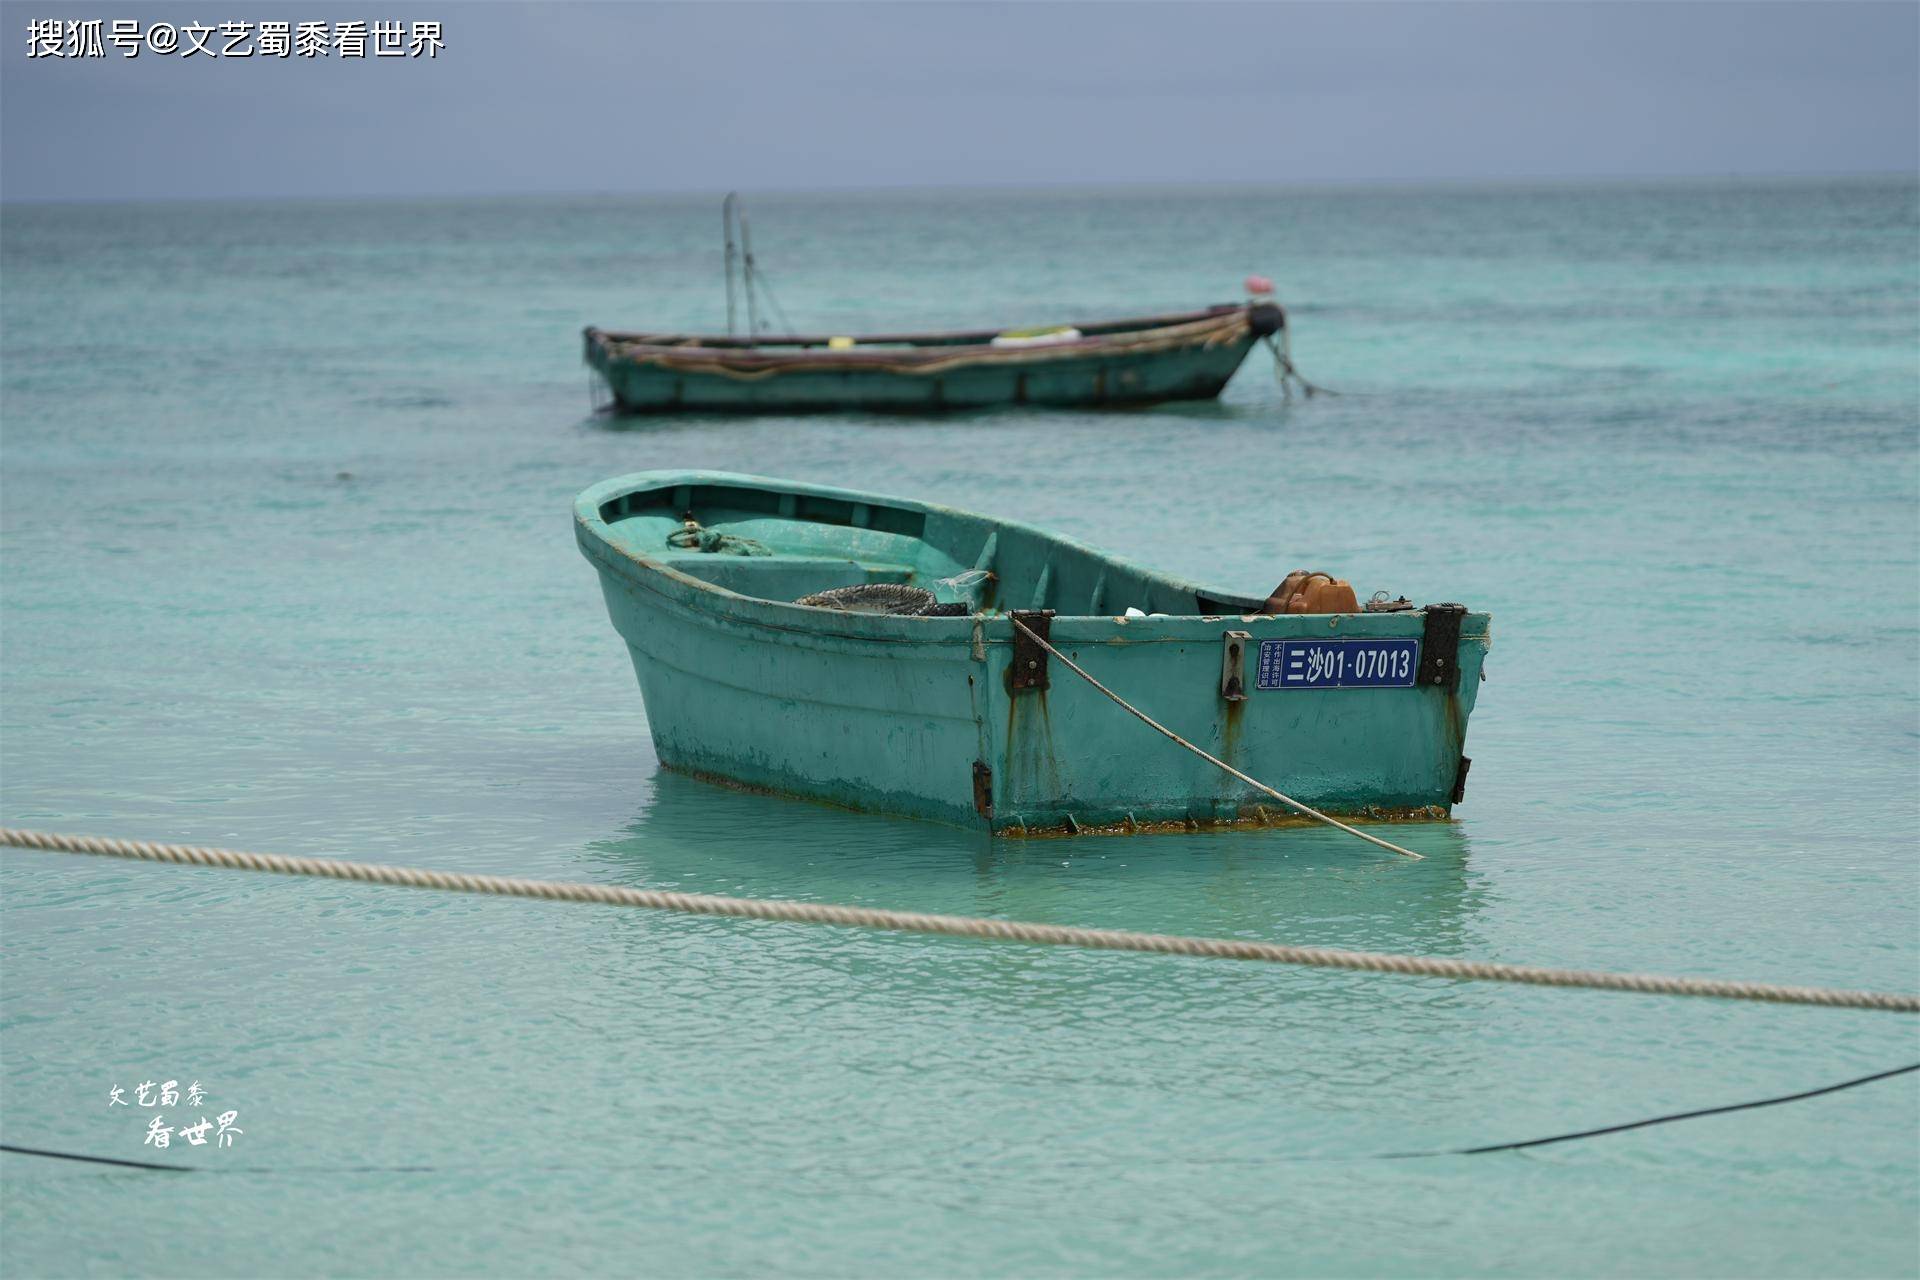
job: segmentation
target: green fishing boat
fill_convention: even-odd
[[[1258,339],[1279,332],[1286,322],[1278,305],[1228,304],[1194,312],[1069,325],[1023,334],[986,330],[936,333],[758,338],[585,330],[585,358],[620,412],[790,412],[858,410],[932,412],[1011,405],[1100,407],[1216,397]]]
[[[1371,604],[1362,612],[1269,614],[1270,601],[1186,583],[1022,524],[908,500],[728,473],[687,471],[632,474],[590,488],[576,502],[577,542],[598,572],[611,619],[633,658],[658,759],[667,767],[735,785],[999,832],[1031,833],[1279,821],[1287,812],[1263,792],[1148,728],[1067,666],[1068,660],[1203,751],[1300,801],[1332,813],[1383,818],[1442,818],[1461,797],[1468,763],[1461,752],[1489,641],[1489,616],[1452,605]]]
[[[1271,280],[1250,275],[1247,302],[1177,313],[1036,328],[852,335],[772,335],[767,328],[773,313],[785,319],[753,257],[749,224],[734,195],[723,203],[728,331],[724,336],[676,332],[584,330],[584,360],[607,392],[609,407],[624,413],[741,413],[869,410],[920,413],[1020,405],[1066,407],[1122,406],[1218,396],[1257,341],[1269,343],[1285,386],[1292,376],[1286,315],[1275,300]],[[738,291],[745,296],[745,334],[739,329]]]

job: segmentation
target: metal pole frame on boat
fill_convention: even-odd
[[[748,315],[748,345],[756,345],[759,329],[755,296],[755,261],[750,239],[750,223],[743,209],[736,204],[735,213],[739,225],[744,279],[744,290]]]
[[[724,250],[724,263],[727,305],[727,331],[730,338],[737,335],[735,280],[737,250],[733,228],[738,193],[729,192],[724,199],[722,211]]]

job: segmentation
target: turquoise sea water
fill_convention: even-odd
[[[1920,187],[1892,181],[1420,190],[931,193],[753,198],[756,245],[789,312],[807,328],[1036,323],[1230,300],[1247,270],[1277,277],[1307,375],[1350,394],[1288,405],[1252,360],[1217,404],[1115,414],[617,421],[592,416],[576,343],[582,324],[714,328],[722,319],[716,199],[8,207],[0,218],[5,426],[0,445],[0,818],[17,825],[531,876],[1539,963],[1916,990],[1920,975]],[[8,852],[0,855],[0,1076],[7,1143],[199,1166],[193,1178],[0,1155],[0,1262],[9,1274],[1271,1274],[1890,1275],[1920,1271],[1920,1090],[1911,1077],[1801,1103],[1506,1155],[1383,1161],[1376,1154],[1515,1140],[1808,1088],[1920,1058],[1914,1019],[1019,948],[459,897]],[[1457,823],[1396,828],[1428,860],[1412,865],[1315,830],[1018,842],[725,791],[657,771],[632,673],[569,529],[572,495],[610,474],[662,466],[728,467],[905,493],[1032,520],[1184,575],[1258,593],[1299,565],[1339,570],[1358,586],[1491,609],[1496,641],[1467,746],[1476,763]],[[175,1078],[239,1117],[234,1147],[150,1146],[138,1087]]]

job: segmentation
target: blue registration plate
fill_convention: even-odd
[[[1257,685],[1259,689],[1307,689],[1413,687],[1419,662],[1419,639],[1262,640],[1258,656]]]

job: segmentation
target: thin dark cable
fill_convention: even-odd
[[[403,1165],[311,1166],[290,1166],[282,1168],[255,1166],[186,1166],[129,1160],[33,1148],[0,1143],[0,1152],[4,1152],[143,1170],[188,1173],[243,1173],[266,1174],[333,1173],[417,1173],[469,1171],[470,1166]],[[551,1171],[560,1171],[567,1166],[545,1166]],[[500,1168],[526,1168],[520,1165]]]
[[[195,1172],[193,1168],[188,1167],[45,1150],[0,1143],[0,1151],[74,1161],[146,1170],[177,1172]]]
[[[1376,1158],[1397,1159],[1460,1155],[1474,1155],[1517,1150],[1617,1133],[1640,1128],[1708,1116],[1789,1103],[1836,1092],[1920,1070],[1920,1062],[1805,1091],[1763,1099],[1660,1116],[1616,1125],[1528,1140],[1438,1151],[1388,1153]]]
[[[1605,1127],[1523,1141],[1443,1150],[1389,1153],[1357,1157],[1317,1157],[1322,1159],[1404,1159],[1485,1154],[1516,1150],[1605,1135],[1684,1120],[1800,1101],[1919,1071],[1920,1063],[1916,1063],[1797,1093],[1667,1115]],[[168,1165],[0,1144],[0,1152],[4,1152],[143,1170],[168,1172],[281,1174],[298,1173],[429,1173],[467,1171],[470,1167],[423,1165],[306,1167],[273,1168],[244,1166],[222,1168]],[[573,1166],[543,1166],[551,1171],[565,1171]],[[1311,1161],[1316,1157],[1292,1157]]]

